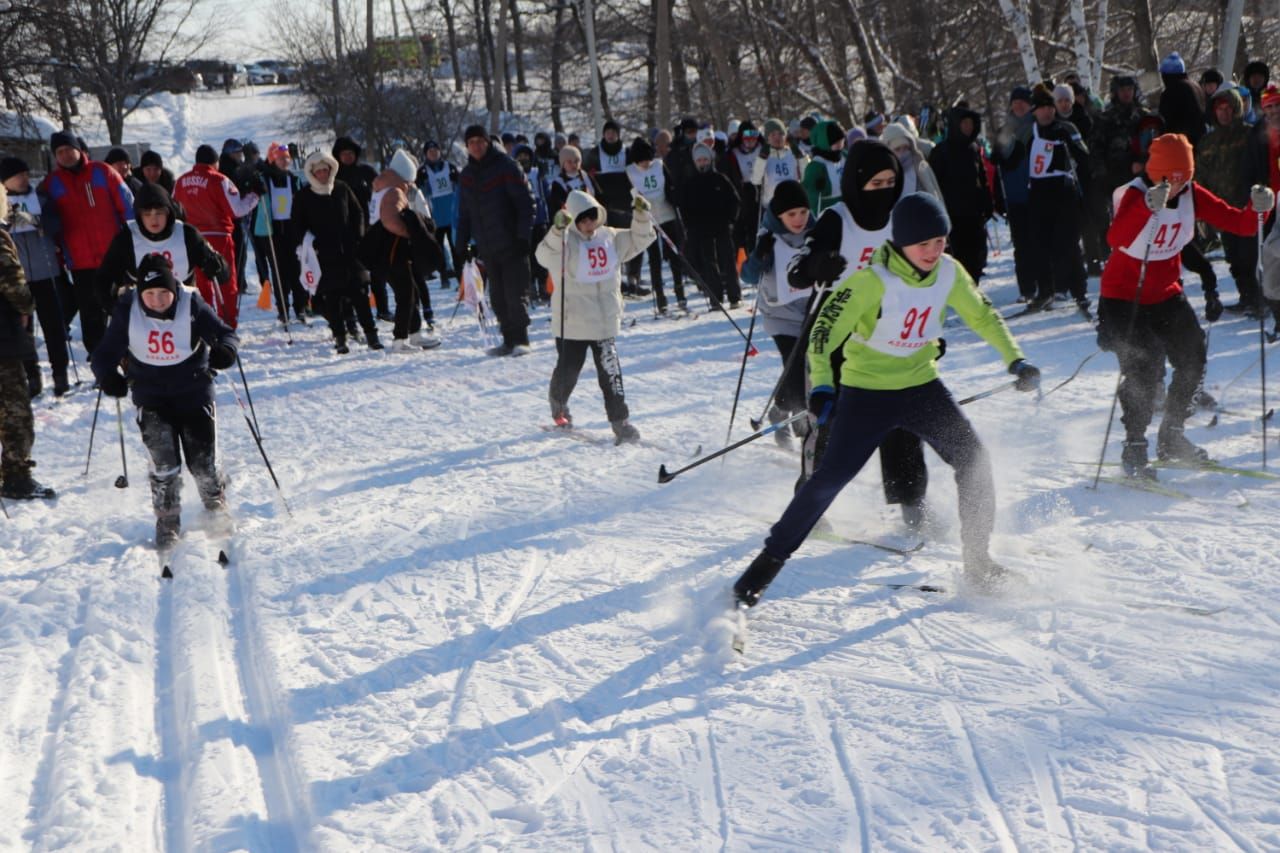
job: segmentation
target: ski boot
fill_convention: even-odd
[[[371,329],[366,332],[366,337],[367,345],[370,350],[383,350],[384,346],[379,339],[376,329]]]
[[[640,434],[637,428],[630,424],[628,419],[624,419],[617,421],[611,421],[610,424],[615,436],[615,445],[630,444],[638,443],[640,440]]]
[[[921,500],[917,502],[904,502],[900,505],[904,523],[910,531],[919,531],[924,525],[927,519],[927,513],[925,505]]]
[[[1217,408],[1217,402],[1215,398],[1201,387],[1193,395],[1192,402],[1195,407],[1201,410],[1213,410]]]
[[[337,354],[345,355],[350,352],[345,335],[341,335],[335,336],[335,350]]]
[[[426,331],[419,331],[411,334],[408,340],[410,345],[426,349],[432,349],[440,346],[442,342],[440,338]]]
[[[763,550],[734,584],[733,590],[736,601],[747,607],[753,607],[758,603],[764,592],[780,571],[785,563],[784,559],[774,556]]]
[[[56,397],[61,397],[68,393],[71,387],[67,376],[66,368],[65,367],[60,370],[54,369],[54,385],[53,392]]]
[[[566,403],[554,399],[550,399],[551,414],[555,427],[566,430],[572,429],[573,423],[571,414]]]
[[[996,562],[989,554],[983,552],[978,554],[966,555],[964,561],[963,580],[965,585],[982,595],[993,596],[1004,594],[1017,587],[1026,585],[1026,578],[1020,573],[1009,569]]]
[[[487,349],[485,354],[492,357],[504,357],[512,354],[514,348],[509,344],[503,341],[503,343]]]
[[[1126,477],[1155,481],[1157,478],[1156,471],[1150,464],[1148,456],[1148,443],[1146,438],[1134,440],[1126,440],[1122,451],[1121,462],[1122,468]]]
[[[1204,464],[1210,461],[1207,451],[1191,443],[1185,436],[1183,427],[1162,424],[1158,434],[1157,457],[1162,461],[1166,461],[1181,465],[1195,466]]]
[[[163,515],[157,517],[155,529],[155,540],[157,549],[163,550],[173,547],[179,539],[181,531],[180,516],[176,513]]]
[[[51,488],[43,485],[32,478],[28,468],[5,474],[0,492],[0,496],[14,500],[47,500],[56,498],[56,492]]]

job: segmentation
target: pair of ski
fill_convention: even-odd
[[[1194,464],[1156,461],[1151,467],[1157,469],[1197,471],[1231,475],[1271,481],[1280,479],[1280,474],[1270,472],[1225,465],[1212,461]],[[1192,499],[1191,494],[1151,479],[1121,475],[1103,475],[1099,481],[1179,499]],[[1108,467],[1117,467],[1122,463],[1108,462],[1103,464]],[[1096,465],[1096,463],[1076,462],[1082,465]]]
[[[229,552],[231,539],[234,534],[234,527],[228,519],[225,524],[216,525],[216,529],[198,528],[193,532],[204,536],[208,544],[208,551],[217,550],[215,561],[225,569],[230,563]],[[165,546],[157,546],[156,551],[162,580],[172,580],[174,576],[172,567],[178,564],[180,557],[185,557],[188,549],[183,547],[190,544],[187,532],[183,532],[177,540]]]
[[[562,425],[554,423],[540,426],[544,431],[565,436],[589,444],[600,447],[611,446],[620,446],[624,444],[631,444],[642,447],[659,450],[668,454],[678,456],[685,454],[686,450],[674,448],[668,445],[642,438],[634,441],[624,442],[575,429],[572,425]],[[698,444],[691,452],[687,452],[688,457],[696,457],[702,454],[702,445]]]

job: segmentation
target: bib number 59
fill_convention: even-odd
[[[608,252],[606,248],[602,247],[589,248],[587,254],[589,267],[592,272],[597,272],[606,269],[608,264]]]

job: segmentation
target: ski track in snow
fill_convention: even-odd
[[[958,535],[951,473],[931,454],[930,502],[937,514],[926,548],[905,558],[857,546],[806,542],[751,615],[746,654],[734,657],[716,646],[726,587],[751,558],[791,492],[795,465],[775,447],[749,446],[659,487],[655,472],[696,445],[719,447],[743,345],[721,316],[690,323],[646,323],[650,303],[627,303],[638,323],[618,336],[629,402],[646,445],[613,448],[589,364],[571,402],[585,442],[542,431],[553,351],[545,308],[533,312],[533,355],[520,360],[485,359],[474,319],[461,312],[437,351],[334,356],[322,321],[295,331],[291,348],[255,302],[253,263],[242,331],[244,360],[266,447],[294,513],[285,514],[234,402],[220,382],[220,440],[237,528],[223,569],[189,483],[174,581],[157,579],[141,442],[131,425],[125,433],[135,484],[117,492],[113,417],[102,418],[89,478],[81,479],[93,394],[36,403],[38,471],[61,492],[57,505],[12,504],[0,550],[0,849],[484,850],[1280,849],[1280,679],[1275,672],[1279,483],[1209,473],[1161,471],[1162,481],[1193,496],[1184,502],[1111,485],[1085,488],[1102,433],[1116,372],[1112,356],[1093,358],[1073,382],[1040,403],[1007,393],[965,407],[992,453],[1000,494],[994,553],[1033,580],[1029,593],[999,602],[878,587],[877,583],[957,583]],[[197,144],[235,136],[271,141],[297,102],[281,87],[160,99],[138,111],[130,126],[182,170]],[[1010,324],[1051,388],[1096,347],[1091,328],[1065,309]],[[900,532],[871,464],[827,514],[841,535],[881,540]],[[942,376],[958,396],[994,386],[1004,375],[992,352],[952,319]],[[1227,465],[1259,466],[1258,425],[1247,417],[1194,415],[1187,432]],[[1207,387],[1212,393],[1257,358],[1256,327],[1229,316],[1214,327]],[[738,424],[759,412],[781,364],[766,340],[747,369]],[[1009,254],[992,258],[983,288],[1006,311],[1015,294]],[[1232,410],[1255,404],[1256,366],[1220,402]],[[1163,608],[1172,605],[1228,608],[1207,618]],[[433,289],[440,317],[453,295]]]

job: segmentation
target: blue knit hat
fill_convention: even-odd
[[[1159,66],[1159,73],[1163,75],[1181,75],[1186,73],[1186,67],[1184,61],[1176,51],[1170,54],[1162,60]]]
[[[939,237],[946,237],[951,229],[951,222],[943,204],[928,192],[915,192],[902,197],[893,209],[891,219],[892,239],[897,246],[903,247],[920,243]]]

